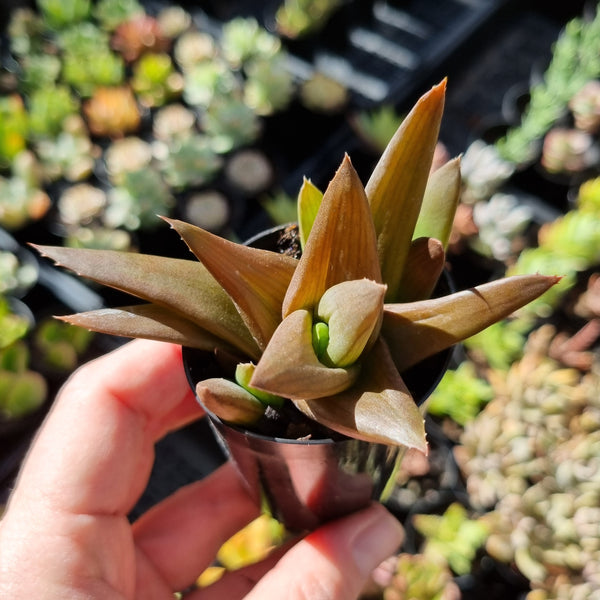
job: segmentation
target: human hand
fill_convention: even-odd
[[[114,600],[118,599],[172,600],[174,591],[187,589],[212,561],[222,543],[259,514],[249,497],[229,462],[204,479],[185,487],[130,524],[127,516],[147,485],[154,458],[154,443],[166,434],[203,415],[185,378],[178,346],[138,339],[80,368],[61,390],[26,459],[0,526],[0,598]],[[292,546],[250,567],[229,573],[212,586],[191,592],[186,598],[255,599],[276,598],[338,600],[356,598],[373,568],[395,551],[401,540],[401,527],[383,507],[375,503],[369,508],[316,530]]]

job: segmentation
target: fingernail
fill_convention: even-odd
[[[378,506],[373,509],[374,515],[355,535],[353,541],[353,557],[358,568],[365,576],[384,560],[397,551],[404,537],[404,532],[400,523],[383,507]]]

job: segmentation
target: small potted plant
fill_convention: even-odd
[[[224,440],[257,502],[266,499],[275,513],[290,529],[311,529],[323,521],[357,509],[381,492],[402,448],[427,449],[423,417],[403,378],[410,368],[513,312],[554,285],[560,278],[532,275],[507,278],[441,297],[430,298],[445,265],[445,248],[460,191],[460,166],[457,158],[429,175],[443,111],[445,80],[425,94],[410,112],[385,151],[364,188],[347,155],[324,194],[306,179],[299,196],[300,259],[281,253],[231,242],[181,221],[168,220],[200,262],[137,254],[100,252],[38,246],[41,253],[84,276],[138,296],[147,302],[119,309],[95,311],[63,317],[67,322],[114,334],[167,340],[198,349],[203,360],[188,367],[198,396]],[[415,378],[419,387],[430,388],[440,375],[428,366]]]

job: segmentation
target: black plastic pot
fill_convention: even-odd
[[[266,435],[225,423],[207,410],[212,429],[228,455],[235,464],[254,501],[265,508],[289,530],[297,532],[311,530],[323,523],[363,508],[372,500],[385,500],[384,493],[386,486],[395,473],[396,467],[403,454],[402,449],[353,439],[325,430],[322,436],[318,433],[307,439],[290,439]],[[421,404],[435,388],[447,368],[452,353],[450,349],[430,358],[403,374],[405,381],[417,403]],[[198,382],[211,377],[223,376],[223,368],[213,353],[183,348],[184,367],[189,383],[194,390]],[[247,242],[256,247],[274,249],[274,242],[285,228],[277,227]],[[443,294],[450,285],[446,278],[440,285]]]

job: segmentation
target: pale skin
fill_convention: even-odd
[[[134,600],[172,600],[174,592],[188,588],[213,560],[220,545],[259,514],[229,462],[203,480],[183,488],[131,524],[126,518],[147,485],[153,461],[155,442],[167,433],[203,416],[183,374],[179,347],[164,343],[136,340],[90,363],[75,372],[59,394],[24,463],[0,526],[0,598]],[[398,548],[402,538],[402,527],[380,504],[373,504],[364,510],[324,526],[255,565],[225,575],[218,583],[185,596],[193,600],[286,598],[293,600],[343,600],[357,598],[371,572]]]

